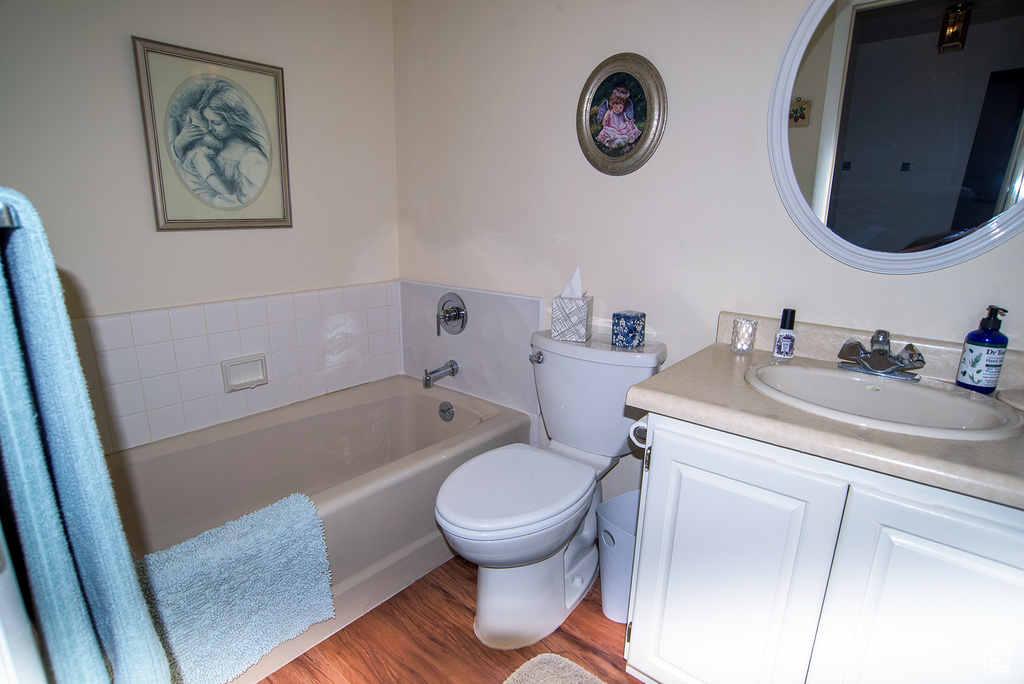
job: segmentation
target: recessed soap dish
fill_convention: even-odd
[[[229,393],[244,389],[251,389],[268,383],[265,354],[258,354],[249,356],[221,361],[225,392]]]

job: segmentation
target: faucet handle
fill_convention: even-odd
[[[859,362],[861,358],[866,357],[869,353],[862,343],[853,338],[849,338],[842,346],[838,354],[838,358],[848,361],[855,362]]]
[[[902,370],[913,370],[923,368],[926,363],[924,357],[916,348],[913,344],[907,344],[894,358],[900,365]]]

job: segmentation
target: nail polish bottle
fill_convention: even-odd
[[[795,349],[795,335],[794,331],[795,319],[795,310],[787,308],[783,310],[783,312],[780,323],[780,328],[776,335],[773,355],[778,358],[786,359],[793,358]]]

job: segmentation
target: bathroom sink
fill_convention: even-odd
[[[819,366],[798,362],[754,366],[746,371],[745,378],[749,385],[769,398],[810,413],[864,427],[924,437],[957,440],[993,440],[1013,438],[1024,434],[1024,418],[1012,407],[991,397],[927,380],[917,383],[843,370],[833,366]]]

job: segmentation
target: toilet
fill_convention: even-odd
[[[636,418],[624,415],[627,389],[656,373],[668,354],[664,343],[649,343],[637,350],[613,346],[609,335],[594,334],[586,344],[553,340],[547,330],[532,335],[533,365],[543,421],[552,442],[543,449],[524,444],[509,445],[478,455],[453,471],[440,488],[436,501],[435,518],[450,546],[459,555],[479,566],[475,631],[482,644],[498,649],[517,649],[534,643],[556,631],[587,593],[598,573],[597,521],[596,510],[601,500],[600,480],[628,450],[628,430]]]

